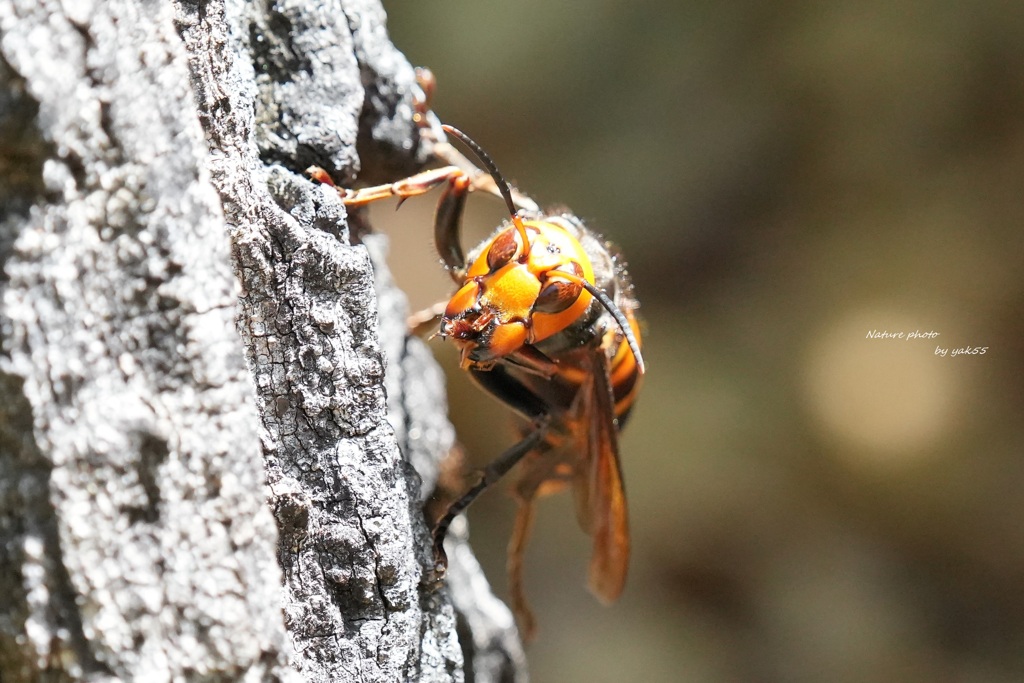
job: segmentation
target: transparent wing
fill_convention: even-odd
[[[616,422],[609,361],[604,349],[597,349],[593,355],[593,371],[581,388],[577,415],[581,453],[575,484],[577,512],[581,525],[593,537],[593,550],[589,572],[588,588],[597,598],[607,604],[617,599],[622,592],[628,567],[630,548],[627,507],[618,454],[618,428]]]

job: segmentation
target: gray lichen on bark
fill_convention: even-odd
[[[0,404],[0,589],[11,598],[0,610],[0,670],[3,680],[106,678],[117,680],[525,680],[522,652],[506,609],[493,598],[464,542],[453,553],[449,587],[460,612],[461,650],[449,592],[428,581],[432,562],[419,484],[432,488],[438,460],[452,444],[440,376],[425,347],[404,332],[405,302],[386,274],[381,237],[353,233],[337,195],[308,181],[301,170],[313,162],[328,168],[340,182],[401,176],[427,160],[411,121],[413,70],[387,39],[383,12],[377,2],[189,2],[0,0],[0,207],[0,255],[4,268]]]
[[[4,216],[3,372],[5,389],[4,452],[0,464],[0,527],[3,537],[3,593],[12,597],[0,627],[3,680],[90,678],[202,677],[204,672],[272,679],[285,672],[284,633],[275,605],[274,521],[253,491],[263,486],[251,391],[236,336],[231,332],[236,297],[221,209],[203,166],[207,150],[194,112],[182,45],[173,32],[169,5],[152,15],[136,2],[112,2],[95,11],[68,12],[57,2],[0,3],[0,27],[8,83],[17,83],[37,112],[23,130],[45,142],[35,192]]]

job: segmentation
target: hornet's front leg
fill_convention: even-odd
[[[434,235],[436,248],[454,280],[459,283],[466,266],[465,255],[460,239],[461,223],[466,197],[475,188],[471,177],[459,167],[449,166],[425,171],[393,183],[354,190],[337,187],[324,169],[315,166],[307,169],[307,173],[315,180],[336,189],[347,207],[361,207],[373,202],[392,197],[399,197],[399,206],[407,198],[421,195],[442,184],[446,186],[439,200],[435,216]]]

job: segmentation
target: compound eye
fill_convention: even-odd
[[[492,242],[487,254],[487,263],[490,270],[492,272],[502,267],[510,262],[514,258],[519,247],[515,237],[516,231],[513,227],[499,234]]]
[[[576,302],[583,290],[582,285],[577,282],[562,279],[558,279],[558,270],[553,270],[548,273],[545,284],[542,288],[533,306],[533,312],[556,314],[566,310]],[[577,262],[570,262],[558,269],[567,272],[571,272],[578,277],[583,277],[583,269]]]

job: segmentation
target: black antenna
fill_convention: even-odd
[[[635,359],[640,374],[645,374],[645,367],[639,345],[626,317],[608,296],[601,290],[584,279],[580,278],[581,285],[606,308],[618,324]]]
[[[469,147],[482,163],[496,184],[512,216],[517,217],[517,210],[513,201],[509,185],[491,158],[482,148],[479,144],[463,132],[447,124],[442,124],[442,128],[448,133],[453,135]]]

